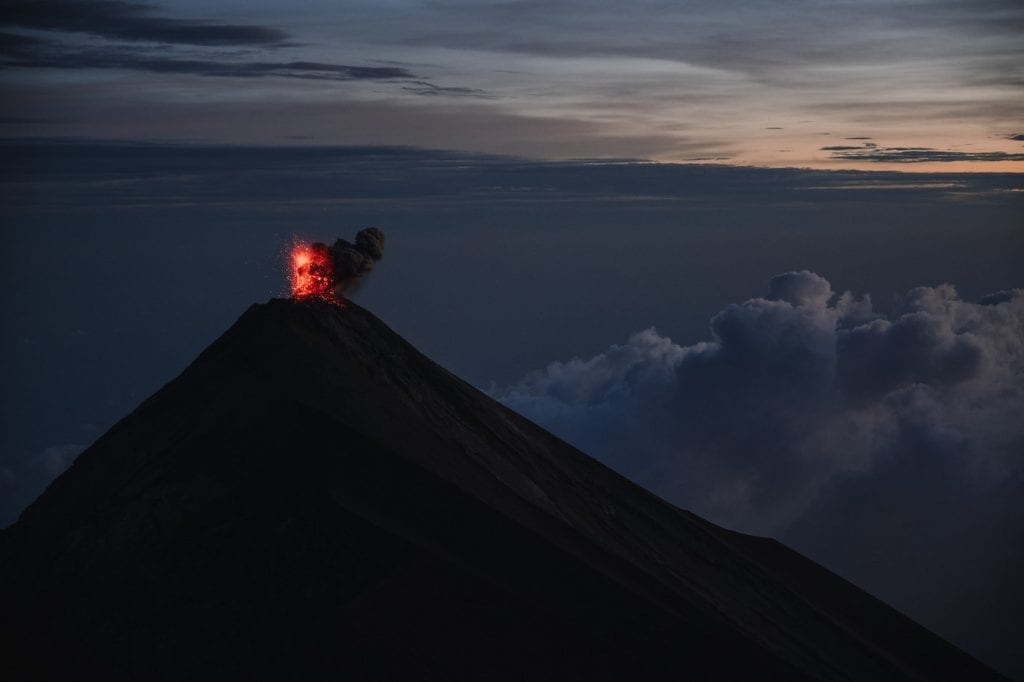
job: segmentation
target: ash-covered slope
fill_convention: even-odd
[[[268,679],[317,675],[351,679],[828,679],[991,679],[995,673],[890,608],[778,543],[725,531],[651,495],[438,367],[361,307],[275,300],[252,308],[185,371],[99,440],[0,536],[0,638],[6,668],[28,678],[190,678],[229,674]]]

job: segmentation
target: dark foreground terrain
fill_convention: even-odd
[[[184,372],[101,438],[0,536],[0,643],[6,679],[189,679],[213,677],[415,680],[906,679],[997,680],[989,669],[884,604],[776,542],[729,532],[656,498],[458,379],[426,358],[360,306],[275,300],[252,308]]]

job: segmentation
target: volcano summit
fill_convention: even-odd
[[[426,358],[366,310],[350,302],[343,308],[315,299],[254,305],[186,370],[103,436],[0,536],[0,638],[10,679],[192,679],[205,677],[485,680],[634,680],[721,679],[852,680],[998,679],[983,665],[864,592],[774,541],[726,531],[657,498],[468,385]]]

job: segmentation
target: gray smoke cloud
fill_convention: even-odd
[[[363,229],[357,233],[354,244],[339,238],[329,249],[333,263],[335,281],[342,291],[358,286],[360,279],[371,272],[378,261],[383,259],[384,235],[381,230],[372,227]]]
[[[650,328],[594,357],[552,363],[493,394],[504,403],[678,505],[731,528],[779,537],[980,655],[997,654],[1015,628],[1005,627],[1024,607],[1018,578],[1024,563],[1024,290],[1001,291],[975,302],[962,300],[950,284],[912,289],[889,317],[876,313],[868,296],[836,295],[826,279],[808,271],[784,273],[771,280],[766,296],[726,307],[711,319],[711,340],[684,347]]]
[[[384,240],[384,233],[376,228],[371,227],[358,231],[354,243],[340,238],[331,246],[318,242],[311,245],[311,251],[316,255],[308,267],[313,284],[306,290],[306,294],[334,296],[357,289],[362,279],[372,271],[378,261],[383,258]]]

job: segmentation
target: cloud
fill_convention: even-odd
[[[1015,134],[1007,137],[1007,139],[1015,141],[1024,141],[1024,134]]]
[[[30,0],[5,3],[0,13],[0,24],[31,29],[88,34],[116,40],[211,46],[271,46],[283,44],[287,34],[277,29],[264,26],[228,24],[167,18],[153,15],[153,6],[144,3],[115,0]]]
[[[9,196],[7,208],[30,204],[45,195],[49,205],[131,206],[214,205],[274,206],[340,202],[366,196],[420,210],[435,210],[439,204],[462,207],[500,201],[502,205],[613,205],[678,210],[679,205],[735,208],[779,201],[822,207],[849,204],[853,191],[859,204],[940,202],[945,206],[998,202],[1010,215],[1021,199],[1021,179],[1018,175],[982,173],[943,175],[899,172],[821,171],[793,169],[761,169],[722,165],[657,164],[614,158],[614,152],[666,146],[664,138],[608,140],[601,130],[554,120],[515,117],[488,110],[401,108],[353,103],[340,110],[333,108],[297,114],[293,111],[230,109],[216,122],[218,129],[245,135],[238,116],[243,112],[278,131],[278,140],[301,140],[300,146],[249,147],[166,141],[128,142],[64,138],[0,139],[0,156],[11,159],[6,175],[17,180],[22,191]],[[204,110],[170,108],[154,112],[146,123],[107,110],[89,111],[89,104],[106,105],[106,98],[84,101],[74,114],[98,121],[97,135],[145,133],[131,126],[181,120],[202,121]],[[441,144],[453,124],[481,145],[521,156],[487,155],[392,145]],[[607,160],[545,161],[522,156],[553,146],[568,155],[605,153]],[[339,129],[363,145],[347,147],[313,143],[328,139]],[[62,184],[60,195],[46,193],[54,181]],[[213,194],[197,190],[213,183],[220,189]],[[136,178],[129,187],[116,182],[127,175]],[[718,150],[695,148],[680,153],[713,153]],[[10,93],[24,102],[31,97],[16,89]],[[61,122],[52,121],[43,130],[60,130]],[[183,179],[180,168],[192,169]]]
[[[944,411],[946,428],[962,421],[961,437],[992,439],[995,428],[1009,440],[1024,438],[1024,425],[993,418],[1024,407],[1020,372],[1024,371],[1024,291],[1001,292],[974,303],[961,300],[952,286],[923,287],[907,293],[892,319],[876,313],[868,296],[858,299],[848,292],[836,297],[826,279],[805,270],[779,275],[770,282],[768,295],[725,308],[711,320],[712,340],[683,348],[650,328],[590,359],[555,363],[496,393],[507,404],[642,478],[648,470],[671,476],[654,485],[674,499],[715,518],[753,531],[779,533],[803,513],[823,484],[834,477],[871,470],[878,452],[894,445],[899,419],[926,402]],[[654,453],[622,448],[638,432],[656,446]],[[999,471],[1017,465],[1007,451],[996,446],[987,456],[1000,461]],[[983,412],[988,429],[975,433],[971,423]],[[712,477],[694,479],[688,472],[692,465]],[[776,499],[779,483],[788,490],[785,499]],[[726,500],[720,491],[733,490]]]
[[[483,98],[489,98],[493,97],[481,89],[462,87],[450,87],[440,86],[421,80],[413,80],[409,84],[401,89],[418,95],[429,96],[461,96]]]
[[[339,81],[412,79],[415,75],[405,69],[394,66],[356,66],[297,60],[283,61],[242,61],[214,58],[180,58],[164,56],[161,52],[115,46],[96,48],[74,47],[34,37],[0,32],[0,67],[82,69],[124,69],[157,73],[243,78],[274,77]]]
[[[1001,77],[1006,71],[994,63],[1007,57],[1017,63],[1020,52],[1017,27],[1024,25],[1024,12],[1018,3],[993,1],[966,3],[943,0],[925,0],[907,4],[872,0],[856,3],[832,3],[819,0],[797,0],[785,10],[771,3],[726,2],[644,3],[642,9],[614,3],[599,5],[567,0],[558,2],[434,3],[410,11],[421,12],[419,19],[402,27],[406,44],[560,58],[657,59],[742,73],[765,83],[828,86],[835,78],[820,67],[838,64],[887,65],[911,56],[946,71],[950,55],[970,56],[956,67],[966,83],[982,76]]]
[[[8,31],[0,32],[0,68],[117,69],[162,74],[184,74],[208,77],[253,78],[272,77],[303,80],[341,81],[401,81],[404,91],[419,95],[439,97],[490,97],[482,89],[436,85],[395,62],[370,67],[299,59],[279,60],[252,59],[242,53],[207,48],[220,48],[246,46],[271,49],[296,47],[285,41],[285,33],[268,27],[229,25],[152,17],[149,5],[123,2],[80,2],[57,0],[50,2],[22,2],[8,6],[0,15],[0,26],[48,31],[44,37]],[[75,34],[88,34],[103,39],[100,43],[75,39]],[[200,50],[180,51],[182,45],[199,46]],[[156,47],[137,43],[162,43]]]
[[[874,144],[866,143],[863,147],[843,146],[821,147],[825,151],[832,151],[831,158],[841,160],[895,163],[958,162],[962,161],[981,162],[1024,161],[1024,153],[1011,153],[999,151],[979,152],[966,152],[917,147],[878,147]]]
[[[1024,569],[1024,554],[1015,547],[1024,535],[1024,313],[1024,290],[1003,291],[976,302],[962,300],[950,284],[908,291],[891,316],[878,313],[867,296],[835,295],[826,279],[803,270],[774,277],[766,296],[728,306],[712,318],[709,341],[682,347],[650,328],[592,358],[555,362],[494,393],[501,401],[673,502],[729,527],[781,538],[969,647],[985,648],[985,633],[1008,632],[1012,610],[1024,607],[1016,576]],[[983,628],[965,633],[962,623],[975,623],[986,614],[979,607],[1009,599]]]

